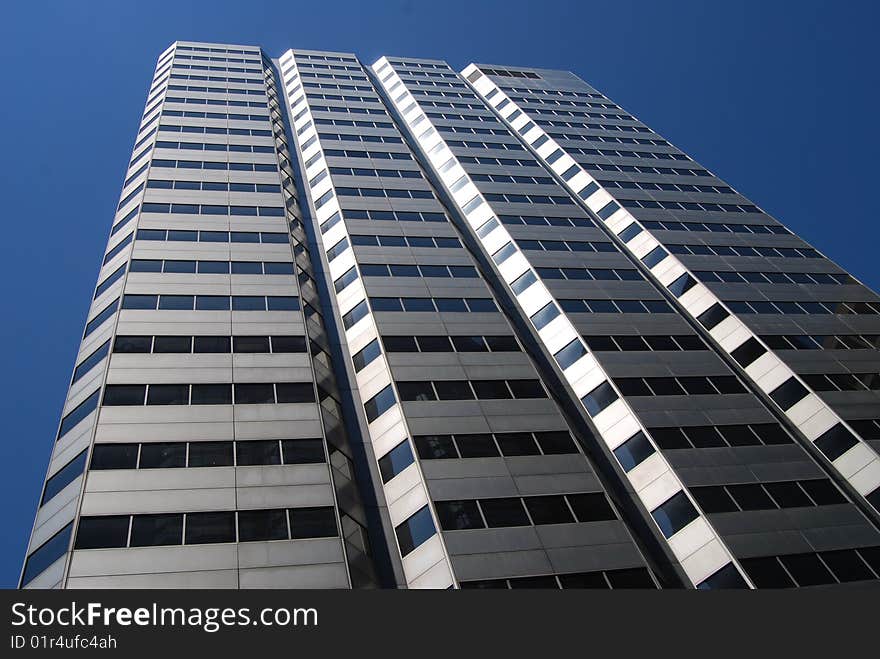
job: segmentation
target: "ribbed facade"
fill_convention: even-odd
[[[24,567],[21,587],[432,588],[749,588],[825,586],[880,579],[880,297],[605,96],[568,72],[471,64],[459,74],[442,61],[383,57],[369,67],[349,53],[290,50],[273,62],[257,47],[176,42],[158,60],[76,363]]]

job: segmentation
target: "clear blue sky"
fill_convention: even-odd
[[[408,0],[304,2],[239,1],[51,2],[35,0],[5,4],[1,26],[0,187],[3,202],[2,321],[2,440],[0,444],[0,586],[15,585],[95,277],[157,55],[176,39],[261,45],[274,58],[289,47],[353,51],[368,65],[383,54],[439,58],[459,69],[470,61],[569,69],[590,82],[875,289],[880,288],[876,251],[880,227],[868,202],[877,189],[878,105],[877,2],[762,1],[758,2],[534,0],[416,2]]]

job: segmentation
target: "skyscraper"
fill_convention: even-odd
[[[880,298],[718,178],[570,72],[471,64],[458,74],[443,61],[385,57],[366,67],[353,54],[290,50],[273,62],[257,47],[177,42],[158,59],[89,313],[23,570],[22,587],[64,587],[751,588],[831,585],[880,579],[880,358]]]

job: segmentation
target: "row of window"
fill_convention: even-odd
[[[616,335],[612,336],[602,335],[587,335],[583,337],[591,351],[678,351],[707,350],[708,346],[696,335]]]
[[[232,261],[182,260],[172,260],[132,259],[130,263],[130,272],[148,272],[204,274],[284,275],[294,275],[294,264],[289,262]]]
[[[416,336],[383,336],[383,341],[386,351],[390,353],[397,352],[512,352],[520,351],[520,347],[515,337],[511,335],[456,335],[452,336],[444,335],[420,335]]]
[[[243,88],[229,87],[218,87],[199,85],[168,84],[167,90],[204,93],[234,94],[251,95],[258,95],[262,96],[266,93],[263,89],[255,90]]]
[[[245,55],[259,55],[259,52],[254,50],[234,49],[200,46],[198,47],[182,45],[177,45],[174,51],[191,51],[201,53],[209,52],[214,53],[238,54]]]
[[[409,236],[353,234],[350,237],[352,245],[357,246],[409,247],[418,248],[458,248],[462,245],[457,237],[429,236]]]
[[[523,149],[518,143],[498,142],[487,142],[471,140],[446,140],[446,145],[451,148],[455,147],[482,150],[503,150],[516,152],[517,151],[523,151]]]
[[[335,512],[332,507],[262,510],[147,514],[80,517],[74,549],[90,549],[203,544],[333,537],[338,535]]]
[[[245,77],[236,77],[190,74],[177,74],[171,73],[170,79],[203,81],[212,82],[225,82],[249,84],[262,85],[264,80],[259,76]]]
[[[374,311],[436,312],[498,312],[497,306],[492,298],[452,298],[406,297],[402,298],[392,297],[370,297],[370,304]]]
[[[747,246],[737,245],[733,246],[719,245],[709,245],[698,243],[696,244],[663,244],[672,254],[681,254],[728,256],[739,256],[750,257],[757,256],[775,258],[822,258],[821,254],[813,248],[798,248]]]
[[[479,380],[397,381],[396,385],[402,401],[486,400],[505,399],[523,399],[546,398],[547,395],[539,380],[525,379],[516,380]]]
[[[559,305],[567,313],[674,313],[672,308],[665,300],[622,300],[600,299],[558,299]]]
[[[645,126],[635,126],[627,124],[605,124],[589,122],[578,122],[558,121],[543,119],[539,119],[535,122],[542,127],[561,127],[584,128],[594,130],[599,130],[613,132],[620,132],[649,134],[653,132]]]
[[[435,199],[434,194],[430,190],[408,189],[370,188],[336,187],[336,194],[339,196],[347,196],[373,198],[383,198],[398,199],[402,198],[415,199]]]
[[[328,106],[314,104],[303,110],[294,117],[294,121],[298,120],[309,108],[314,113],[321,112],[350,114],[377,115],[388,116],[388,114],[384,109],[355,107],[347,106]]]
[[[234,114],[213,112],[195,111],[185,111],[179,110],[163,109],[161,116],[174,117],[227,120],[238,121],[254,121],[265,122],[270,118],[266,115],[260,114]]]
[[[221,62],[247,64],[250,63],[260,63],[260,58],[240,58],[226,57],[182,54],[178,52],[175,52],[175,62],[182,60],[191,61],[204,61]],[[184,48],[177,48],[176,51],[179,50],[187,50]],[[193,52],[200,52],[194,49],[193,49]],[[242,53],[246,54],[250,53]]]
[[[591,219],[586,217],[533,216],[511,215],[503,215],[499,214],[498,219],[505,225],[551,226],[578,227],[593,227],[595,225]]]
[[[268,163],[226,162],[178,160],[158,159],[154,159],[152,162],[153,167],[164,168],[198,169],[213,170],[244,171],[269,172],[278,172],[278,164]]]
[[[166,214],[171,213],[193,215],[236,216],[285,217],[285,211],[284,207],[276,207],[203,204],[165,203],[143,203],[141,212],[159,213]]]
[[[247,404],[315,403],[315,395],[312,383],[306,382],[288,383],[246,383],[178,384],[109,384],[105,388],[102,404],[106,406]]]
[[[268,153],[275,154],[275,146],[266,146],[246,144],[209,143],[187,142],[158,141],[155,144],[155,148],[175,149],[186,150],[227,152],[262,153]]]
[[[491,457],[508,457],[550,455],[579,453],[568,431],[540,432],[473,433],[449,435],[420,435],[413,438],[419,457],[423,459],[459,459]]]
[[[147,189],[203,190],[208,191],[251,192],[268,193],[281,193],[281,185],[275,184],[232,182],[196,181],[184,180],[167,180],[151,179],[147,181]]]
[[[187,97],[174,97],[168,96],[165,100],[170,103],[192,104],[203,105],[224,106],[228,108],[240,107],[266,108],[266,102],[246,101],[238,101],[219,99],[211,99]]]
[[[342,212],[347,219],[354,220],[395,221],[448,222],[446,217],[442,212],[409,211],[367,210],[361,209],[343,209]],[[322,228],[327,225],[326,221]]]
[[[93,450],[89,469],[94,470],[219,467],[232,466],[280,465],[325,463],[323,439],[300,439],[229,441],[95,444]]]
[[[381,169],[361,168],[339,167],[329,167],[330,174],[337,175],[360,176],[367,177],[396,178],[423,179],[421,173],[415,170]],[[310,183],[312,186],[318,181],[316,176]]]
[[[136,240],[187,242],[221,243],[280,244],[289,244],[290,239],[288,233],[275,232],[204,231],[169,229],[137,229]]]
[[[122,308],[132,310],[155,310],[216,311],[296,311],[300,309],[299,298],[294,296],[248,296],[192,295],[164,294],[160,295],[140,294],[124,294]]]
[[[675,148],[669,142],[663,139],[651,138],[639,138],[616,136],[589,135],[578,133],[577,135],[573,135],[555,131],[546,131],[549,135],[555,138],[567,139],[594,143],[639,145],[654,146],[661,146]],[[543,122],[558,125],[567,125],[569,122]],[[578,123],[571,127],[581,128],[584,124]]]
[[[721,394],[732,394],[747,393],[746,389],[735,376],[685,376],[673,377],[656,377],[614,378],[614,382],[622,394],[626,396],[654,396],[677,395]]]
[[[530,160],[511,158],[480,156],[462,156],[456,156],[461,164],[474,164],[494,166],[499,166],[507,168],[512,167],[529,167],[538,169],[540,167],[535,160]]]
[[[469,134],[482,135],[507,135],[510,133],[504,128],[482,128],[468,127],[449,125],[442,125],[438,127],[438,132],[442,135]],[[426,113],[426,116],[431,116],[435,113]]]
[[[880,314],[880,302],[853,302],[781,301],[751,300],[745,301],[730,300],[724,302],[734,313],[743,314],[791,314],[795,315],[810,314],[864,315],[869,314]]]
[[[752,424],[715,425],[676,427],[658,427],[648,429],[657,446],[664,450],[713,448],[791,444],[793,440],[778,423],[754,423]]]
[[[588,252],[611,253],[619,252],[612,242],[596,241],[577,241],[517,239],[516,243],[522,250],[549,251],[563,252],[567,251],[576,252]]]
[[[801,374],[801,378],[814,390],[822,392],[835,391],[852,391],[869,390],[880,391],[880,374],[875,373],[846,373],[824,374]]]
[[[378,103],[379,101],[375,97],[345,94],[335,94],[318,92],[311,89],[305,93],[310,101],[316,99],[322,100],[343,101],[349,103],[353,102],[356,103],[360,102],[367,103]],[[302,99],[302,96],[291,103],[291,107],[295,107]]]
[[[775,224],[741,224],[706,222],[683,222],[672,220],[639,220],[644,229],[653,230],[686,231],[721,233],[727,233],[791,235],[790,231],[781,225]]]
[[[174,353],[213,354],[220,353],[306,353],[306,338],[302,336],[266,336],[250,335],[222,336],[183,336],[161,335],[152,336],[118,335],[114,342],[113,353],[159,354]]]
[[[712,194],[737,194],[734,190],[726,186],[716,185],[706,185],[662,183],[626,180],[627,181],[615,180],[601,180],[597,179],[597,182],[605,188],[636,189],[653,191],[657,190],[674,192],[676,191],[693,193]]]
[[[743,559],[740,562],[758,588],[778,588],[803,587],[877,579],[880,575],[880,547],[865,547],[856,549],[848,549]]]
[[[324,156],[327,157],[366,158],[377,160],[412,160],[412,156],[408,153],[389,151],[371,151],[344,149],[324,149]],[[315,156],[316,160],[320,157],[320,153]]]
[[[301,87],[307,90],[315,89],[328,90],[352,91],[373,92],[372,88],[367,86],[361,85],[330,83],[325,83],[303,82]]]
[[[617,516],[603,493],[579,493],[577,494],[494,498],[466,500],[435,501],[435,507],[441,528],[445,531],[572,523],[584,523],[615,520]]]
[[[848,274],[777,272],[737,271],[696,271],[692,273],[699,279],[704,282],[739,283],[749,283],[796,284],[851,285],[859,283]]]
[[[880,335],[762,335],[760,339],[772,349],[777,350],[826,350],[849,349],[880,349]]]
[[[362,276],[385,277],[411,277],[434,278],[479,278],[475,266],[465,265],[414,265],[392,264],[361,264],[360,268]]]
[[[369,143],[403,144],[402,138],[394,136],[363,135],[339,133],[319,132],[318,135],[322,141],[345,141]],[[304,143],[301,147],[303,151],[309,147],[314,137]]]
[[[629,208],[660,209],[673,210],[687,210],[711,212],[744,213],[761,213],[760,209],[752,205],[723,204],[703,202],[699,203],[693,202],[659,201],[642,199],[638,200],[632,199],[621,199],[622,207]]]
[[[183,64],[175,61],[174,66],[175,69],[186,70],[208,71],[237,73],[261,73],[261,69],[250,67],[236,67],[209,65]]]
[[[377,121],[356,120],[344,119],[320,118],[314,118],[314,124],[324,126],[336,126],[349,127],[366,128],[389,129],[393,129],[393,124],[389,122]]]
[[[847,503],[846,499],[829,479],[812,479],[806,480],[690,487],[690,491],[704,512],[713,513],[766,510],[829,505]]]
[[[645,159],[671,160],[680,161],[687,161],[691,160],[687,155],[680,153],[657,152],[651,151],[637,151],[614,149],[579,148],[577,147],[565,146],[566,151],[570,153],[577,153],[583,155]],[[582,136],[576,135],[572,136],[556,132],[558,133],[549,133],[554,137],[575,141],[582,141]],[[734,193],[729,187],[725,187],[723,192],[730,193]],[[648,187],[644,189],[657,189]]]
[[[527,110],[531,115],[539,117],[552,116],[580,118],[605,119],[626,122],[637,121],[633,116],[620,112],[609,112],[603,113],[582,111],[578,110],[566,110],[543,107],[532,107]],[[643,126],[615,125],[613,129],[628,128],[634,128],[630,132],[648,133],[652,132],[648,128]],[[574,127],[584,124],[576,124],[568,123],[567,125]],[[558,125],[566,122],[554,122],[553,125]],[[505,104],[503,103],[498,106],[500,108]]]
[[[550,268],[540,267],[535,269],[542,279],[592,280],[603,281],[643,281],[643,277],[637,270],[633,269],[589,268]]]
[[[640,589],[656,589],[656,585],[646,567],[621,569],[590,572],[518,577],[468,581],[463,581],[459,584],[462,589]]]
[[[545,97],[552,96],[556,96],[576,98],[583,98],[606,99],[602,94],[595,92],[578,92],[565,90],[545,89],[526,89],[505,85],[503,86],[509,97],[515,100],[526,101],[554,102],[554,99]],[[516,94],[522,94],[517,97]]]

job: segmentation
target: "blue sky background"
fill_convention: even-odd
[[[878,37],[879,2],[763,2],[530,0],[417,2],[408,0],[297,2],[239,1],[32,1],[5,4],[0,30],[0,191],[2,195],[2,356],[0,464],[0,586],[15,586],[97,271],[157,55],[176,39],[260,45],[274,58],[290,47],[354,52],[368,65],[383,54],[445,59],[458,70],[471,61],[571,69],[734,186],[870,286],[880,289],[880,270],[873,248],[880,240],[880,228],[867,202],[877,190]]]

